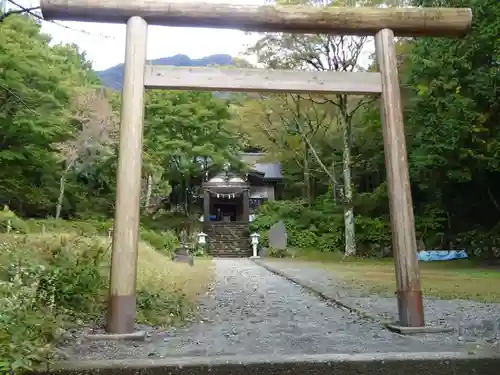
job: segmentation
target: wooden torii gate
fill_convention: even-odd
[[[425,327],[418,261],[416,257],[416,242],[402,110],[395,49],[395,36],[436,36],[459,37],[465,35],[471,26],[472,14],[471,9],[437,8],[324,8],[298,6],[250,6],[155,0],[41,0],[41,8],[45,19],[115,23],[126,23],[127,27],[124,77],[121,110],[120,141],[111,271],[107,329],[109,333],[133,333],[136,314],[136,274],[139,232],[140,194],[144,100],[144,88],[191,90],[325,93],[382,94],[383,135],[388,184],[399,315],[399,324],[404,327]],[[241,69],[192,68],[161,66],[146,66],[147,34],[148,25],[220,28],[262,32],[325,33],[340,35],[374,35],[378,72],[317,72]]]

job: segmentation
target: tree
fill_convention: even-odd
[[[427,223],[433,222],[432,232],[451,233],[478,228],[490,228],[496,224],[500,213],[499,196],[495,187],[499,182],[499,162],[500,148],[498,127],[500,108],[500,70],[498,62],[500,51],[500,24],[499,19],[500,3],[493,0],[481,1],[444,0],[440,1],[414,1],[415,5],[428,6],[473,7],[474,18],[471,32],[464,39],[456,40],[423,38],[413,41],[408,61],[408,72],[401,78],[411,94],[406,107],[407,123],[414,131],[413,144],[409,154],[412,180],[417,182],[417,210]]]
[[[40,33],[40,26],[25,16],[14,15],[5,19],[0,25],[0,167],[0,196],[3,202],[20,212],[35,214],[38,211],[48,209],[53,203],[56,190],[52,182],[57,179],[58,169],[57,155],[53,147],[54,143],[62,142],[70,136],[73,130],[69,120],[70,101],[74,88],[79,86],[85,81],[90,81],[95,78],[88,65],[81,64],[83,58],[73,46],[49,46],[49,37]]]
[[[0,12],[0,23],[4,22],[9,16],[17,15],[25,13],[31,13],[31,12],[40,8],[38,5],[37,7],[23,8],[19,9],[9,10],[4,13],[3,14],[1,9]],[[4,3],[0,3],[1,6]],[[8,0],[3,0],[6,1]]]
[[[359,65],[368,37],[324,35],[267,34],[257,42],[249,51],[256,54],[260,62],[271,68],[306,70],[351,72],[364,69]],[[337,119],[343,134],[343,198],[345,210],[345,256],[351,256],[356,254],[356,248],[351,167],[352,131],[352,124],[355,113],[367,103],[374,99],[367,99],[363,97],[353,99],[341,94],[326,96],[317,99],[310,96],[310,100],[316,103],[329,104],[332,109],[332,117]],[[340,4],[327,2],[293,1],[277,1],[284,4],[311,3],[317,6],[336,6]]]
[[[181,206],[187,214],[191,211],[193,201],[199,194],[193,187],[201,182],[206,171],[210,168],[214,169],[221,168],[225,161],[231,161],[235,166],[239,164],[238,149],[238,142],[229,131],[228,122],[230,116],[228,103],[214,97],[212,93],[202,92],[173,92],[158,90],[148,92],[146,108],[145,151],[154,164],[158,165],[162,168],[161,176],[167,180],[172,187],[172,202]],[[149,181],[153,180],[147,176]]]
[[[59,152],[64,165],[59,182],[59,194],[56,207],[56,219],[60,218],[64,197],[66,179],[69,172],[75,168],[81,173],[87,169],[89,165],[105,158],[112,154],[114,150],[109,147],[117,142],[118,121],[106,96],[103,88],[87,88],[76,94],[73,105],[73,119],[80,128],[73,137],[65,141],[55,145]]]

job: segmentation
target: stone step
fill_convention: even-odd
[[[250,240],[246,241],[247,240],[238,240],[226,238],[227,239],[221,239],[211,240],[208,242],[213,243],[230,243],[241,244],[250,245]]]
[[[215,250],[234,251],[234,252],[239,251],[249,251],[252,249],[248,247],[240,247],[222,246],[214,246],[210,249]]]
[[[215,256],[250,256],[253,254],[250,252],[222,252],[219,251],[215,252],[211,252],[210,255]]]
[[[250,244],[250,240],[248,239],[243,239],[225,238],[219,238],[215,239],[209,239],[209,242],[214,243],[243,243]]]
[[[249,251],[243,252],[221,251],[213,251],[208,254],[214,256],[217,255],[219,256],[224,255],[232,255],[245,256],[250,254],[251,256],[252,252]]]
[[[208,241],[211,242],[235,242],[244,243],[242,242],[250,243],[250,239],[240,238],[214,238],[210,239],[209,237]]]
[[[226,246],[212,246],[212,249],[215,250],[235,251],[251,251],[251,248],[249,247],[244,247]]]
[[[214,239],[221,238],[226,238],[243,239],[249,239],[250,237],[251,236],[240,234],[217,234],[215,235],[208,235],[208,238]]]
[[[227,248],[220,247],[216,247],[210,250],[211,251],[228,252],[250,252],[251,250],[252,249],[238,248],[231,248],[227,247]]]
[[[208,236],[208,239],[211,240],[216,240],[220,239],[229,240],[248,240],[251,238],[247,236],[233,235],[218,235],[216,236]]]
[[[242,247],[224,246],[213,246],[212,249],[215,250],[234,251],[249,251],[252,249],[249,247]]]
[[[243,244],[225,243],[227,244],[221,243],[212,243],[211,246],[213,248],[228,248],[239,249],[243,248],[244,249],[248,249],[252,247],[247,244]]]
[[[251,257],[252,253],[250,241],[248,223],[236,222],[227,223],[217,222],[215,223],[205,223],[204,227],[204,231],[208,236],[208,241],[211,246],[211,250],[209,250],[209,254],[214,257],[237,258]]]
[[[251,250],[243,250],[225,249],[214,249],[209,251],[211,252],[209,253],[217,253],[234,254],[238,254],[242,253],[246,254],[247,253],[251,253]]]
[[[245,242],[250,243],[250,239],[240,238],[222,238],[218,237],[220,238],[213,238],[208,240],[211,242],[241,242],[241,243]]]
[[[221,227],[221,228],[214,229],[210,228],[206,228],[204,229],[205,233],[209,234],[224,233],[249,233],[249,230],[246,228],[232,228],[228,227],[228,228]]]
[[[219,248],[217,247],[224,248],[230,248],[239,249],[239,248],[248,249],[252,247],[248,244],[244,244],[226,243],[212,243],[210,244],[212,248]]]

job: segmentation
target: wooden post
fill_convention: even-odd
[[[136,312],[136,299],[135,295],[139,232],[140,196],[140,191],[142,159],[142,144],[144,101],[144,72],[146,60],[147,42],[147,30],[148,26],[145,20],[139,17],[131,17],[127,23],[125,62],[121,109],[120,140],[119,155],[117,176],[116,205],[113,233],[112,253],[107,328],[107,332],[117,334],[134,332]]]
[[[376,34],[375,41],[377,61],[382,80],[382,122],[389,197],[392,232],[392,242],[396,273],[397,293],[399,317],[399,324],[406,327],[424,327],[424,315],[420,281],[419,266],[416,253],[416,242],[412,201],[409,177],[407,156],[402,109],[393,30],[383,29]]]

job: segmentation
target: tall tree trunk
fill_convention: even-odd
[[[153,179],[151,174],[148,174],[147,181],[147,185],[145,201],[145,211],[147,211],[150,206],[152,192],[153,184]]]
[[[56,211],[55,220],[59,219],[61,214],[64,197],[65,187],[65,179],[66,173],[64,173],[60,178],[60,189],[56,207]]]
[[[188,192],[190,191],[189,186],[189,179],[188,181],[187,179],[183,181],[183,189],[182,193],[184,212],[185,212],[185,216],[189,216],[190,212]]]
[[[332,183],[332,196],[333,202],[337,203],[337,189],[338,187],[336,182],[335,181],[331,181]],[[332,164],[332,175],[335,176],[335,159],[333,159]]]
[[[304,195],[306,199],[309,206],[311,205],[311,180],[310,176],[309,159],[309,148],[307,144],[308,143],[304,143],[304,158],[303,162],[304,168]]]
[[[353,204],[353,198],[351,178],[351,124],[349,119],[344,119],[343,130],[343,169],[344,191],[344,214],[345,236],[345,256],[352,256],[356,255],[356,247],[355,228]]]

